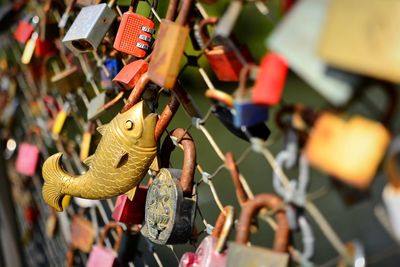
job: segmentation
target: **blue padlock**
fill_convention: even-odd
[[[267,120],[269,116],[268,106],[255,104],[251,101],[250,90],[246,89],[246,84],[251,73],[251,71],[256,70],[257,66],[249,64],[247,65],[241,70],[240,75],[239,86],[237,90],[233,105],[234,107],[234,126],[238,128],[245,126],[252,126],[258,124]]]
[[[120,59],[114,58],[109,58],[111,59],[107,59],[104,61],[104,65],[108,72],[108,75],[106,72],[102,67],[100,74],[101,76],[101,88],[109,90],[114,88],[113,85],[112,80],[118,73],[122,68],[122,63]]]

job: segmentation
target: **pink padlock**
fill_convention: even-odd
[[[19,146],[16,162],[16,171],[21,174],[24,175],[28,176],[32,176],[35,174],[38,161],[39,161],[39,153],[40,155],[39,149],[37,146],[27,143],[21,143]]]
[[[86,267],[116,267],[120,265],[117,258],[119,249],[120,247],[123,234],[123,228],[115,222],[110,222],[105,226],[103,231],[100,236],[99,243],[93,247],[88,260]],[[117,237],[115,241],[113,249],[105,247],[105,238],[113,228],[117,231]]]
[[[133,225],[138,224],[142,224],[145,216],[145,205],[148,188],[147,186],[139,186],[136,190],[135,194],[132,200],[129,199],[127,195],[121,195],[117,198],[114,211],[111,217],[116,221],[126,224],[131,224]]]
[[[197,249],[195,253],[191,252],[184,253],[181,259],[179,266],[182,267],[221,267],[226,266],[226,252],[225,250],[226,242],[233,224],[234,222],[234,208],[231,206],[226,206],[223,213],[220,213],[215,226],[211,235],[204,238],[200,245]]]
[[[252,93],[252,101],[254,104],[265,105],[275,105],[279,103],[281,99],[285,83],[288,70],[288,67],[286,59],[279,55],[275,53],[269,53],[262,58],[259,70]]]

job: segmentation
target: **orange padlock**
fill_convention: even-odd
[[[390,133],[383,125],[378,122],[359,116],[354,116],[347,120],[331,113],[323,113],[317,120],[306,145],[305,152],[310,164],[348,184],[362,190],[367,189],[371,183],[388,145],[390,141]]]

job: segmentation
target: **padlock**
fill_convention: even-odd
[[[252,102],[256,104],[267,105],[271,106],[279,103],[281,99],[286,78],[288,70],[288,65],[286,59],[279,55],[275,53],[269,53],[262,58],[256,80],[253,88],[252,97]]]
[[[139,186],[136,190],[135,195],[131,201],[126,194],[118,196],[112,216],[115,221],[130,225],[142,224],[145,214],[145,205],[148,188],[147,186]]]
[[[71,226],[71,246],[83,252],[88,253],[91,251],[93,243],[95,239],[95,231],[93,228],[92,223],[80,214],[77,214],[72,217]]]
[[[174,87],[178,74],[179,74],[180,64],[184,51],[189,32],[189,28],[187,25],[187,21],[193,4],[193,0],[184,0],[176,22],[171,21],[164,19],[161,22],[158,35],[150,61],[148,74],[151,80],[158,85],[167,89],[171,89]],[[170,1],[171,6],[174,1]]]
[[[105,71],[103,68],[100,70],[101,80],[100,84],[103,89],[113,89],[113,85],[112,82],[113,78],[117,76],[117,75],[120,71],[122,67],[122,63],[120,59],[116,58],[109,58],[104,61]],[[107,71],[108,73],[105,72]]]
[[[226,242],[232,227],[234,224],[234,208],[231,206],[224,207],[224,212],[221,212],[218,218],[214,228],[211,235],[204,238],[201,243],[198,247],[195,253],[191,252],[186,252],[181,258],[179,266],[182,267],[221,267],[226,266],[226,252],[225,250]]]
[[[145,218],[141,233],[151,241],[158,244],[183,244],[190,240],[192,233],[196,210],[196,205],[197,199],[196,188],[193,184],[193,180],[196,163],[196,152],[195,145],[192,138],[184,129],[179,128],[171,131],[171,137],[167,137],[164,142],[161,149],[161,169],[152,183],[149,187],[146,199]],[[184,153],[183,167],[182,170],[172,169],[167,169],[171,153],[175,147],[171,138],[176,138],[183,147]]]
[[[239,128],[243,126],[251,126],[266,121],[268,118],[268,106],[264,105],[259,105],[252,102],[249,94],[251,94],[250,90],[246,90],[246,83],[250,75],[250,72],[256,67],[253,65],[247,65],[242,68],[240,75],[239,87],[238,87],[234,101],[234,108],[235,112],[234,119],[234,123],[235,127]]]
[[[235,242],[230,242],[228,245],[227,266],[235,267],[236,266],[252,266],[275,267],[284,267],[288,266],[289,260],[288,249],[290,232],[287,218],[282,206],[283,203],[281,199],[274,195],[265,193],[254,196],[254,199],[248,201],[246,205],[242,209],[236,229],[237,231]],[[246,246],[249,240],[251,219],[264,207],[276,211],[275,216],[277,223],[277,228],[275,234],[273,249],[271,250],[259,247],[251,246]]]
[[[128,11],[123,14],[114,43],[113,47],[119,51],[136,57],[141,58],[145,57],[152,44],[153,38],[152,36],[155,31],[155,24],[153,21],[154,16],[152,11],[150,10],[149,18],[142,15],[135,13],[139,2],[139,0],[132,0]],[[157,7],[158,0],[153,0],[152,7],[154,9],[158,8]]]
[[[34,32],[33,32],[30,38],[26,43],[21,57],[21,63],[26,65],[30,63],[33,56],[36,48],[36,43],[39,35],[36,31]]]
[[[110,100],[108,96],[107,92],[101,92],[101,93],[90,100],[87,112],[87,119],[89,120],[93,120],[97,118],[102,115],[105,111],[114,105],[119,102],[119,101],[123,96],[123,92],[118,93],[115,97]]]
[[[390,141],[390,133],[383,125],[375,121],[370,120],[360,116],[354,116],[346,121],[340,117],[331,113],[323,113],[317,120],[311,132],[305,148],[305,152],[310,164],[346,183],[361,190],[366,190],[371,183],[388,145]]]
[[[108,5],[104,3],[89,6],[82,8],[78,15],[62,40],[63,44],[76,54],[84,52],[93,51],[98,47],[116,17],[116,13],[111,8],[114,1],[110,1]]]
[[[199,25],[199,33],[202,37],[202,42],[205,44],[210,44],[204,48],[204,53],[212,69],[216,75],[219,80],[223,81],[232,82],[239,81],[240,72],[243,67],[245,63],[249,63],[253,62],[250,52],[247,46],[243,45],[239,46],[232,41],[231,44],[236,46],[233,49],[228,45],[224,42],[218,42],[218,38],[211,42],[207,32],[206,25],[214,25],[218,22],[218,18],[214,17],[210,17],[201,21]]]
[[[76,91],[78,88],[82,86],[85,80],[85,79],[82,73],[81,73],[76,65],[68,67],[67,68],[51,77],[51,81],[54,85],[58,92],[59,92],[63,95],[66,95],[67,93]]]
[[[99,243],[94,246],[93,247],[91,252],[86,266],[89,267],[115,267],[120,265],[117,258],[123,236],[123,231],[122,227],[115,222],[109,222],[104,228],[100,236]],[[106,237],[113,228],[117,231],[117,237],[115,241],[113,249],[105,247],[105,241]]]
[[[84,133],[83,132],[80,148],[80,159],[82,162],[86,159],[88,158],[90,152],[90,148],[92,137],[94,133],[94,123],[90,121],[88,121],[87,125],[86,125]]]
[[[23,175],[30,176],[31,176],[35,175],[37,166],[38,164],[40,153],[39,149],[36,145],[27,143],[21,143],[19,146],[15,166],[17,172]]]
[[[400,203],[400,172],[398,166],[398,158],[400,151],[400,138],[398,135],[393,141],[389,150],[389,154],[385,164],[385,171],[389,181],[385,186],[382,193],[382,198],[386,207],[393,232],[396,238],[400,240],[400,215],[399,211]]]
[[[57,49],[55,45],[52,41],[46,39],[44,40],[43,40],[39,38],[36,41],[35,53],[34,53],[36,57],[49,57],[53,56],[57,53]]]
[[[148,68],[148,64],[146,61],[142,60],[136,60],[124,66],[118,74],[114,77],[113,82],[116,86],[117,86],[122,90],[132,90],[142,75],[147,72]]]
[[[59,111],[52,127],[52,134],[55,139],[57,139],[62,130],[66,120],[70,112],[70,104],[67,102],[66,102],[61,110]]]
[[[19,43],[24,44],[28,41],[35,29],[39,22],[39,16],[34,16],[30,19],[31,21],[29,22],[25,19],[20,21],[18,24],[17,28],[15,30],[13,35],[14,37]]]

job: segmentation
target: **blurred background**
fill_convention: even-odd
[[[251,1],[244,6],[233,30],[237,39],[248,46],[257,65],[268,52],[280,53],[287,61],[289,70],[280,104],[269,108],[269,118],[266,124],[271,132],[267,144],[273,155],[284,149],[285,139],[283,131],[276,124],[276,114],[285,106],[300,104],[315,111],[330,110],[349,116],[357,114],[383,123],[390,131],[392,139],[397,135],[400,128],[397,87],[400,77],[398,49],[400,40],[397,30],[400,22],[400,1],[394,0],[286,0],[271,0],[266,3],[269,12],[265,15],[265,5]],[[24,16],[22,11],[11,14],[7,9],[12,2],[2,0],[0,15],[0,59],[8,68],[2,68],[0,77],[3,83],[6,76],[16,77],[16,91],[2,108],[15,104],[10,115],[2,112],[1,136],[3,157],[0,163],[0,237],[1,241],[0,266],[63,266],[69,245],[65,233],[72,214],[80,211],[91,221],[95,220],[100,229],[106,222],[99,209],[80,209],[73,200],[64,215],[57,215],[58,231],[50,238],[45,227],[53,213],[44,202],[41,196],[42,179],[40,175],[41,165],[47,156],[61,150],[57,141],[47,141],[43,135],[27,134],[30,124],[37,125],[41,123],[32,112],[32,101],[43,97],[34,90],[41,91],[42,81],[35,81],[36,89],[23,82],[24,76],[29,76],[26,67],[18,67],[17,51],[22,52],[22,47],[11,38],[17,24]],[[382,163],[369,187],[365,190],[356,189],[315,168],[310,168],[310,182],[307,196],[315,205],[343,243],[356,241],[362,244],[365,256],[366,266],[400,266],[399,240],[394,236],[382,198],[383,189],[389,182]],[[238,166],[253,193],[274,192],[272,181],[273,171],[264,156],[251,150],[250,143],[232,134],[215,116],[211,114],[204,125],[223,152],[233,152],[240,161]],[[188,128],[196,143],[197,161],[208,174],[218,173],[211,179],[222,205],[233,205],[239,215],[241,209],[237,199],[231,177],[203,132],[192,126],[192,119],[181,107],[168,128]],[[176,266],[183,253],[197,250],[195,245],[181,245],[167,246],[153,245],[138,234],[133,241],[138,251],[133,266],[156,266],[160,264],[154,256],[155,250],[163,266]],[[314,255],[307,264],[318,266],[337,266],[341,257],[320,226],[306,211],[305,216],[310,224],[314,235]],[[213,104],[204,94],[209,85],[205,83],[196,66],[187,66],[180,77],[182,84],[191,97],[203,116],[207,114]],[[25,177],[14,170],[17,146],[24,141],[45,146],[46,154],[41,147],[41,158],[35,177]],[[206,236],[204,221],[213,226],[220,211],[215,201],[210,187],[204,183],[198,185],[198,204],[201,214],[196,215],[196,224],[200,240]],[[259,219],[257,232],[251,235],[251,245],[271,248],[275,233],[268,224]],[[60,139],[72,140],[72,151],[79,151],[78,142],[82,132],[71,115],[65,122]],[[237,89],[238,84],[218,81],[203,55],[198,63],[210,77],[215,88],[231,94]],[[231,1],[221,0],[213,4],[201,4],[209,16],[222,16]],[[116,114],[124,103],[120,103],[99,118],[105,124]],[[178,150],[173,153],[171,166],[178,168],[182,165],[183,153]],[[84,266],[88,255],[79,251],[75,256],[75,266]],[[302,235],[298,232],[293,232],[293,245],[302,251]],[[101,204],[107,217],[111,219],[110,203],[102,199]],[[158,14],[164,14],[169,1],[159,1]],[[285,171],[290,179],[298,179],[298,168]],[[90,99],[96,94],[90,85],[84,84],[84,90]],[[140,2],[139,11],[146,15],[149,11],[147,3]],[[198,55],[197,51],[189,43],[185,52],[189,55]],[[50,86],[48,90],[62,103],[67,102],[68,98],[58,96]],[[33,6],[43,4],[36,0],[22,10],[34,10]],[[160,99],[159,110],[169,101],[166,95]],[[28,194],[29,205],[17,197]],[[130,1],[117,1],[123,10]],[[76,105],[79,111],[83,105],[78,95]],[[200,182],[203,176],[196,171],[195,181]],[[100,137],[97,133],[92,144],[97,144]],[[79,172],[70,156],[72,169]],[[358,262],[348,266],[365,266]],[[23,192],[14,192],[17,185]],[[299,266],[299,262],[292,262],[291,266]],[[15,147],[10,144],[10,140],[15,140]],[[228,240],[234,240],[233,232]],[[3,88],[1,92],[7,92],[8,88]]]

